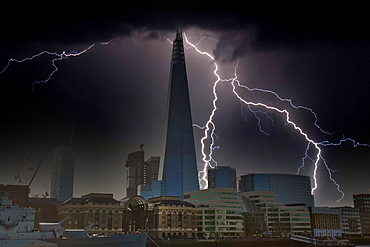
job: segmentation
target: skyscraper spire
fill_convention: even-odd
[[[182,32],[181,30],[176,30],[176,37],[173,42],[171,65],[166,114],[165,133],[162,149],[162,155],[159,173],[159,179],[162,179],[162,195],[171,195],[183,197],[184,192],[199,190],[197,167],[192,122],[191,111],[187,78],[185,60]]]

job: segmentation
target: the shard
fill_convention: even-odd
[[[162,179],[162,195],[167,195],[180,196],[183,200],[183,193],[190,191],[199,190],[198,176],[193,132],[191,111],[188,86],[184,52],[182,32],[177,29],[176,36],[173,42],[172,58],[171,62],[169,86],[167,100],[166,119],[165,126],[164,139],[162,148],[161,165],[159,171],[159,179]]]

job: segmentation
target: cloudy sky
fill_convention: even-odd
[[[53,149],[69,145],[72,123],[75,122],[73,148],[76,155],[75,185],[74,194],[78,196],[92,192],[110,192],[118,199],[125,196],[126,171],[124,163],[128,153],[139,150],[139,145],[143,143],[147,158],[160,155],[161,151],[168,82],[172,47],[166,38],[173,40],[176,28],[181,27],[191,42],[196,43],[205,36],[198,48],[215,56],[221,78],[233,78],[234,68],[239,60],[237,72],[240,83],[249,87],[273,90],[283,98],[292,99],[294,104],[310,107],[317,113],[317,125],[334,134],[328,135],[320,132],[314,125],[315,119],[309,111],[294,109],[271,95],[260,93],[252,94],[240,87],[237,92],[249,101],[264,103],[290,111],[292,119],[316,142],[324,141],[339,142],[343,135],[362,143],[370,143],[370,133],[368,129],[369,85],[369,33],[365,14],[360,6],[269,6],[227,6],[150,4],[111,6],[69,5],[64,3],[46,12],[44,6],[29,5],[13,13],[15,6],[8,11],[13,15],[2,16],[2,38],[0,42],[0,70],[5,67],[11,58],[20,60],[45,50],[58,53],[84,50],[93,43],[114,40],[105,45],[99,43],[82,55],[55,62],[58,70],[46,84],[38,84],[31,90],[33,81],[46,79],[53,70],[51,60],[56,56],[44,55],[23,63],[12,63],[0,76],[2,91],[1,103],[2,107],[0,163],[0,183],[15,183],[16,169],[21,171],[25,161],[25,144],[36,167],[44,152],[48,152],[31,188],[33,193],[44,194],[44,184],[50,187]],[[272,112],[259,113],[263,133],[259,130],[258,119],[233,96],[230,83],[220,83],[217,88],[218,99],[215,119],[218,149],[213,152],[218,164],[236,167],[238,175],[254,172],[295,173],[301,165],[307,143],[301,135],[285,122],[283,116]],[[322,153],[330,168],[337,171],[332,175],[346,195],[340,203],[334,203],[341,197],[322,163],[318,169],[318,188],[314,194],[317,205],[352,205],[352,193],[367,193],[370,186],[368,179],[370,156],[370,147],[354,147],[348,142],[339,147],[322,147]],[[214,65],[211,60],[192,49],[186,49],[185,53],[193,118],[193,123],[204,126],[212,109],[212,88],[216,78],[213,73]],[[202,163],[200,152],[200,140],[205,132],[194,127],[198,164]],[[307,160],[301,174],[312,176],[313,163]],[[28,175],[25,169],[22,173],[23,184]],[[312,148],[309,154],[314,158],[315,152]],[[255,112],[263,108],[252,108]]]

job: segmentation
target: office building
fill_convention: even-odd
[[[144,159],[145,154],[143,148],[144,144],[140,145],[141,150],[128,154],[127,159],[125,163],[125,167],[127,168],[126,195],[128,197],[134,196],[141,194],[137,191],[149,191],[151,188],[152,181],[157,181],[158,177],[159,165],[160,157],[150,157],[146,162]],[[139,185],[144,185],[142,186],[139,189]],[[155,193],[156,197],[157,195],[156,191]]]
[[[370,237],[370,194],[355,194],[357,195],[353,195],[354,208],[358,209],[359,211],[361,221],[361,225],[362,233],[364,237]]]
[[[173,42],[172,58],[171,61],[169,86],[168,90],[166,116],[164,138],[159,173],[159,180],[162,180],[162,195],[180,196],[182,199],[185,192],[198,190],[199,188],[196,155],[194,143],[193,129],[187,77],[183,41],[182,32],[177,29],[176,36]]]
[[[198,190],[184,193],[184,200],[189,202],[195,205],[198,212],[198,218],[197,222],[198,232],[198,237],[205,238],[227,238],[244,237],[243,222],[243,217],[242,213],[243,209],[243,204],[241,200],[237,198],[236,188],[220,188],[214,188],[203,190]]]
[[[65,201],[73,197],[74,176],[75,164],[75,156],[72,150],[72,145],[69,147],[60,147],[55,150],[53,156],[53,167],[51,184],[50,195],[51,198],[56,198],[61,201]]]
[[[122,232],[122,219],[123,209],[119,202],[113,198],[113,194],[97,193],[91,193],[78,198],[72,198],[64,202],[58,209],[58,219],[61,220],[69,216],[71,217],[61,225],[66,229],[82,229],[93,223],[95,224],[88,230],[89,233],[101,235],[113,234]]]
[[[149,207],[152,209],[149,211],[148,232],[152,237],[165,239],[172,238],[195,238],[197,235],[197,210],[194,205],[188,202],[182,201],[180,197],[172,196],[162,196],[149,199]]]
[[[236,188],[236,168],[232,168],[228,166],[217,166],[213,169],[208,169],[208,180],[209,188],[223,187],[226,188]]]
[[[310,177],[301,175],[285,174],[275,174],[248,174],[240,176],[239,188],[239,192],[258,191],[260,190],[265,191],[273,191],[275,196],[275,201],[284,203],[285,204],[300,204],[302,203],[309,207],[314,207],[314,198],[311,192],[311,186]]]
[[[137,195],[137,189],[138,185],[143,184],[144,184],[144,151],[141,145],[141,150],[139,151],[128,154],[127,159],[125,163],[125,167],[127,168],[126,193],[126,196],[129,197]]]
[[[268,234],[274,236],[280,236],[285,235],[290,232],[292,234],[299,235],[303,235],[306,231],[308,234],[311,230],[310,214],[307,206],[293,205],[285,205],[281,202],[276,202],[275,200],[274,191],[251,191],[249,192],[242,192],[237,194],[243,198],[244,197],[248,200],[246,205],[245,201],[247,200],[243,200],[246,209],[251,208],[256,206],[260,208],[265,214],[265,219],[268,231],[264,231],[263,234]],[[249,229],[252,229],[254,225],[250,226],[245,224],[249,222],[245,222],[244,228]],[[262,229],[258,229],[256,234],[260,234]],[[259,214],[257,217],[261,217]],[[251,230],[247,231],[251,233]],[[256,221],[258,219],[255,217]]]
[[[311,217],[311,226],[314,238],[321,238],[332,237],[330,238],[338,237],[342,237],[342,233],[340,221],[340,209],[336,208],[322,207],[313,207]]]

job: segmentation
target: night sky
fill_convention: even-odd
[[[193,44],[207,36],[197,47],[214,55],[222,78],[232,78],[237,59],[239,63],[237,72],[240,83],[252,87],[274,90],[283,98],[292,98],[294,104],[310,107],[317,113],[318,123],[323,129],[334,133],[330,135],[323,134],[313,125],[315,118],[307,111],[293,109],[270,95],[261,93],[252,94],[240,89],[239,93],[248,100],[266,103],[291,112],[291,117],[313,140],[339,142],[343,134],[361,143],[370,143],[370,134],[368,122],[370,65],[370,37],[365,10],[362,6],[269,6],[228,6],[148,4],[124,4],[116,6],[80,5],[63,3],[56,7],[53,2],[53,9],[47,12],[44,6],[9,6],[9,14],[1,17],[2,27],[0,45],[0,71],[6,66],[10,58],[23,59],[45,50],[59,52],[81,51],[95,42],[105,42],[116,39],[107,45],[99,44],[80,56],[56,62],[58,70],[47,84],[37,84],[31,92],[33,81],[46,79],[53,70],[51,61],[55,56],[45,55],[23,63],[11,63],[8,69],[0,75],[2,116],[0,132],[0,183],[15,184],[16,169],[22,170],[26,158],[25,145],[30,149],[30,158],[36,167],[44,152],[49,150],[31,188],[31,194],[44,194],[44,184],[50,186],[52,166],[52,155],[55,148],[69,145],[72,125],[75,121],[73,148],[76,157],[74,195],[79,196],[92,192],[114,193],[116,199],[124,198],[126,191],[126,169],[123,165],[129,152],[139,151],[139,144],[145,144],[146,159],[161,153],[172,46],[166,39],[173,40],[177,26],[182,28]],[[307,143],[291,126],[286,125],[282,115],[267,112],[274,122],[260,114],[262,128],[269,136],[259,131],[258,121],[246,106],[242,106],[232,93],[230,83],[220,83],[217,88],[218,99],[215,119],[218,149],[213,153],[219,165],[236,166],[238,175],[254,172],[295,173],[301,165]],[[333,206],[352,205],[352,194],[367,193],[370,188],[369,175],[370,147],[354,147],[348,142],[339,147],[323,147],[323,156],[331,169],[338,170],[332,175],[347,195],[340,203],[334,202],[341,197],[322,163],[318,169],[318,188],[314,195],[316,204]],[[212,87],[216,78],[213,74],[214,66],[209,58],[202,56],[193,49],[186,49],[185,54],[191,102],[193,123],[204,126],[212,109]],[[198,164],[201,164],[200,140],[205,132],[194,127]],[[312,176],[313,164],[308,160],[302,174]],[[23,184],[28,174],[25,169],[22,174]]]

